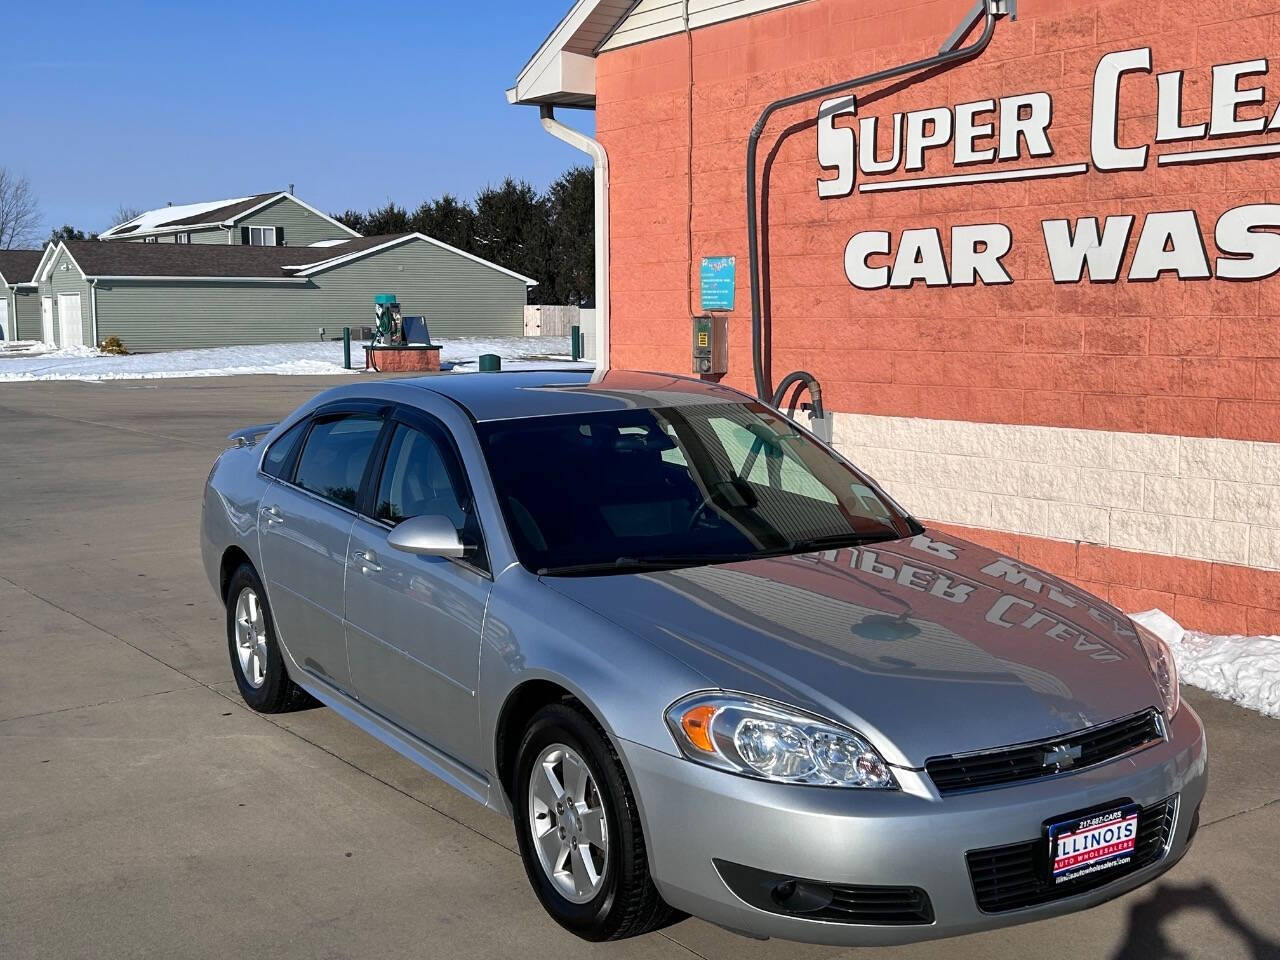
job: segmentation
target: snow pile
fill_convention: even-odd
[[[0,382],[23,382],[61,380],[93,381],[228,376],[242,374],[306,375],[352,374],[363,372],[363,344],[352,344],[352,363],[358,368],[350,371],[342,369],[342,343],[329,341],[270,345],[224,347],[121,356],[106,355],[91,347],[54,348],[46,344],[34,344],[18,350],[0,352]],[[460,337],[440,341],[442,365],[460,372],[475,371],[481,354],[494,353],[502,357],[503,369],[561,368],[574,365],[569,358],[569,337]]]
[[[57,350],[57,346],[39,341],[15,341],[0,341],[0,357],[8,356],[48,354]],[[96,351],[91,348],[75,347],[67,351],[82,351],[78,355],[96,355]]]
[[[1217,636],[1186,630],[1164,612],[1155,609],[1132,616],[1133,620],[1155,633],[1168,643],[1173,653],[1181,680],[1269,716],[1280,718],[1280,636]]]

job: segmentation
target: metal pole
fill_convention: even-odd
[[[971,59],[983,52],[993,36],[997,17],[1016,13],[1016,4],[1010,0],[976,0],[975,4],[938,54],[776,100],[765,107],[749,134],[746,155],[746,179],[748,258],[750,278],[753,368],[757,397],[768,402],[774,392],[769,375],[764,366],[760,247],[757,202],[757,157],[759,141],[769,118],[778,110],[849,91],[856,87],[880,83],[902,76]],[[975,41],[964,48],[952,46],[981,20],[984,27]]]
[[[351,369],[351,330],[349,326],[343,326],[343,343],[344,369]]]

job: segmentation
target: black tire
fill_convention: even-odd
[[[594,942],[623,939],[650,932],[683,917],[662,900],[650,876],[645,842],[633,793],[614,747],[600,726],[586,712],[563,703],[543,707],[530,721],[516,755],[513,795],[518,843],[528,878],[542,905],[556,922],[581,938]],[[529,823],[529,796],[531,772],[542,751],[553,744],[567,745],[585,760],[606,814],[609,849],[599,891],[587,903],[575,903],[561,894],[546,875],[540,862]]]
[[[248,706],[259,713],[279,713],[292,711],[313,705],[315,701],[289,678],[278,642],[265,588],[253,567],[246,563],[240,566],[230,578],[225,597],[227,641],[233,675],[240,693]],[[245,590],[252,590],[261,608],[262,627],[265,634],[266,666],[262,673],[262,682],[256,686],[246,675],[239,656],[237,638],[237,604]]]

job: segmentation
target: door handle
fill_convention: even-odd
[[[269,525],[276,525],[284,523],[284,519],[279,507],[275,505],[261,508],[261,515]]]
[[[371,550],[358,550],[353,552],[352,557],[356,561],[361,565],[362,572],[366,574],[378,572],[382,570],[382,566],[378,563],[376,554]]]

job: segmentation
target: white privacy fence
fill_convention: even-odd
[[[592,359],[594,355],[595,323],[595,310],[571,306],[539,305],[526,305],[524,315],[524,332],[526,336],[569,336],[574,325],[579,325],[583,339],[583,354],[585,359]]]

